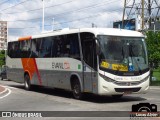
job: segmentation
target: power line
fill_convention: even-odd
[[[58,17],[63,15],[67,15],[65,14],[74,12],[78,11],[81,11],[91,8],[91,9],[96,7],[103,6],[106,4],[108,4],[118,1],[116,0],[112,1],[108,0],[103,3],[100,3],[92,5],[85,7],[74,10],[69,11],[65,12],[52,15],[46,16],[45,19],[50,18],[54,16],[54,17]],[[41,19],[41,17],[40,17],[31,19],[23,20],[19,20],[7,21],[10,22],[16,22],[21,21],[22,22],[23,21],[27,21]]]
[[[43,9],[41,8],[36,8],[38,9],[33,9],[25,11],[15,12],[3,13],[4,14],[14,14],[27,12],[31,12]],[[66,4],[73,2],[77,1],[76,0],[73,0],[66,2],[54,5],[46,7],[45,8],[45,9],[48,8],[54,7]]]
[[[64,24],[77,21],[81,21],[81,20],[95,17],[105,15],[101,13],[98,14],[94,15],[92,15],[85,17],[81,18],[68,21],[64,22],[61,22],[53,25]],[[11,29],[23,29],[34,28],[38,28],[36,27],[26,27],[24,28],[8,28]],[[112,12],[116,12],[117,11],[122,10],[122,8],[114,10]],[[51,26],[53,24],[47,24],[49,25],[44,25],[47,26]],[[106,13],[111,14],[111,12],[108,12]]]
[[[19,3],[7,8],[1,10],[1,12],[9,9],[15,7],[24,3],[28,1],[29,0],[24,0],[24,1]]]
[[[2,2],[0,4],[1,5],[6,3],[10,0],[7,0]]]
[[[93,15],[91,15],[87,17],[77,19],[64,22],[62,22],[55,24],[55,25],[68,23],[78,21],[80,21],[84,19],[93,18],[99,16],[103,16],[105,14],[100,13],[99,14]],[[115,12],[121,10],[122,10],[122,8],[120,9],[115,10],[112,12]],[[44,25],[47,26],[51,26],[53,24],[47,24],[49,25]],[[109,14],[111,14],[111,12],[106,12]]]

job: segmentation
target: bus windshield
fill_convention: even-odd
[[[110,36],[102,35],[98,35],[97,37],[100,44],[100,48],[99,63],[100,69],[106,70],[117,71],[140,72],[148,68],[148,63],[146,45],[144,39],[144,38],[126,37]]]

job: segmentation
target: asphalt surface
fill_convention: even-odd
[[[34,87],[32,91],[26,91],[23,84],[16,83],[11,81],[0,81],[0,86],[4,86],[9,91],[5,97],[0,98],[0,111],[83,111],[131,111],[132,105],[134,104],[143,103],[147,103],[156,104],[157,106],[158,111],[160,111],[160,87],[155,87],[151,86],[147,94],[135,94],[123,96],[123,97],[119,99],[115,99],[109,96],[100,96],[89,94],[85,96],[84,100],[76,100],[72,97],[72,93],[71,92],[57,89],[53,89],[41,87]],[[93,119],[97,120],[105,119],[103,120],[109,119],[113,119],[113,116],[112,118],[106,117],[95,118],[87,117],[88,118],[80,117],[66,117],[66,114],[65,117],[44,118],[49,120],[56,119],[66,119],[64,120],[77,119],[79,120],[84,119],[89,119],[87,120]],[[122,119],[122,120],[126,119],[128,120],[130,118],[126,118],[120,117],[115,119]],[[35,117],[31,119],[35,120]]]

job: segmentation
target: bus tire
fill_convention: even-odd
[[[78,79],[76,77],[72,82],[72,92],[75,99],[82,99],[83,95],[82,95],[80,83]]]
[[[113,98],[117,98],[117,99],[122,97],[123,95],[124,94],[120,95],[112,95]]]
[[[26,90],[31,90],[31,87],[30,78],[28,74],[27,73],[24,77],[24,86]]]

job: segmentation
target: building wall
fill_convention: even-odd
[[[7,37],[7,30],[8,32],[7,27],[7,21],[0,21],[0,50],[2,50],[6,49]]]

